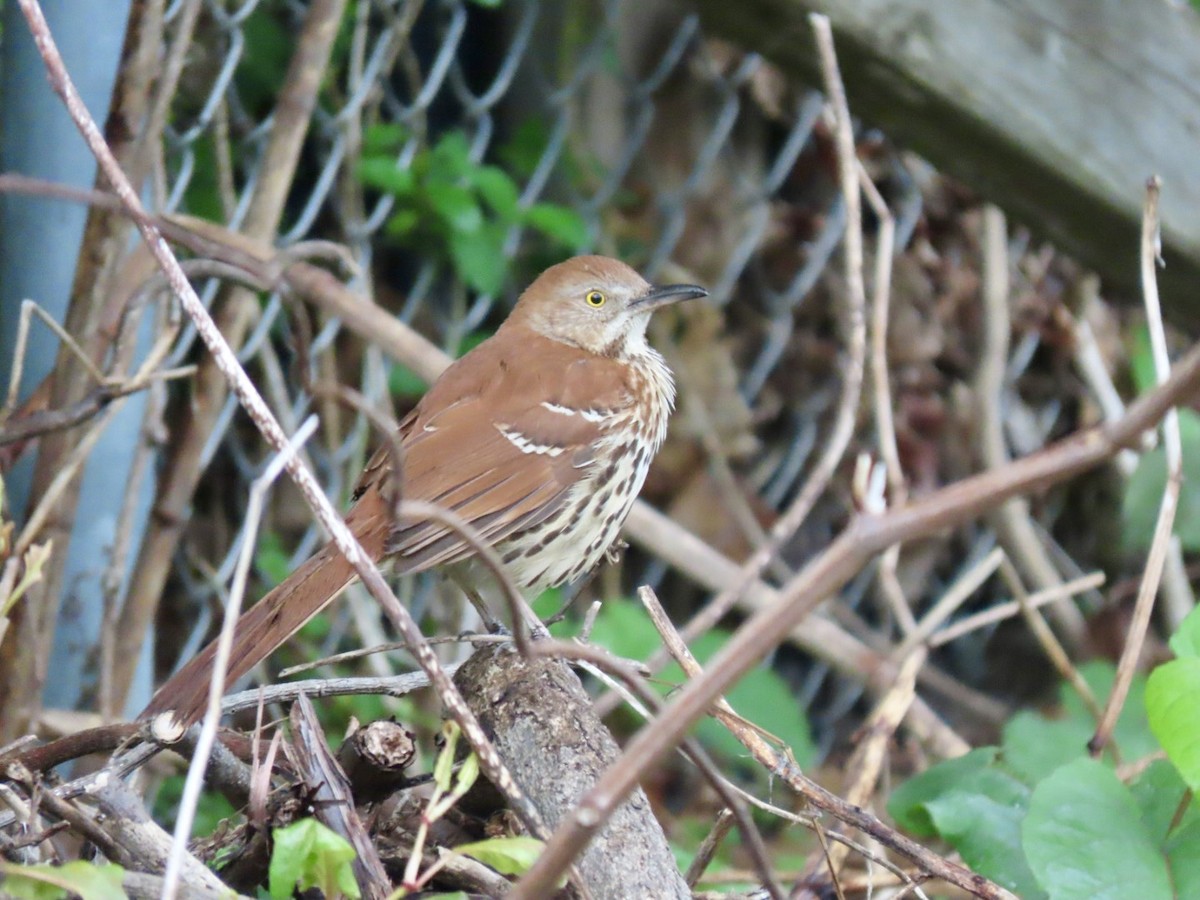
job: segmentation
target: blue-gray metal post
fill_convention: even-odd
[[[92,681],[103,605],[100,580],[109,560],[115,527],[141,425],[144,401],[136,396],[123,406],[90,454],[85,469],[70,547],[56,636],[44,696],[46,706],[75,708]],[[58,98],[49,89],[45,71],[16,2],[2,3],[3,35],[0,44],[0,171],[20,173],[82,188],[93,186],[95,163]],[[0,384],[8,385],[22,299],[34,299],[59,322],[64,321],[87,211],[83,206],[44,199],[0,194]],[[119,63],[130,4],[128,0],[81,4],[76,0],[43,0],[42,6],[69,71],[87,107],[98,122],[104,123]],[[53,368],[59,342],[43,325],[33,325],[21,379],[25,395]],[[19,522],[28,511],[32,460],[29,452],[5,479],[12,508]],[[148,670],[145,664],[131,694],[131,706],[147,696]],[[151,484],[143,486],[141,522],[149,505]]]

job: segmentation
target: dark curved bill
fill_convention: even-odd
[[[653,309],[676,302],[708,296],[708,291],[702,287],[686,284],[672,284],[674,285],[654,286],[644,295],[633,302],[632,306],[641,309]]]

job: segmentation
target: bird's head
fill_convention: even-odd
[[[625,358],[645,351],[645,328],[654,310],[677,301],[707,296],[706,289],[693,285],[681,284],[653,286],[627,265],[617,260],[600,256],[578,256],[548,268],[522,294],[506,324],[526,327],[544,336],[595,353],[616,358]]]

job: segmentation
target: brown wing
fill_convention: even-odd
[[[466,358],[448,369],[401,425],[404,460],[401,497],[432,502],[461,516],[492,544],[553,514],[564,501],[570,488],[584,474],[603,426],[592,413],[615,413],[635,402],[620,364],[522,330],[503,330],[470,353],[470,365],[464,365]],[[471,550],[451,529],[432,521],[400,522],[387,543],[398,571],[418,571],[464,558]],[[356,495],[377,486],[387,467],[386,452],[369,466]]]

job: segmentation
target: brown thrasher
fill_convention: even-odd
[[[448,368],[398,426],[404,466],[399,485],[393,484],[390,454],[385,446],[369,461],[355,489],[346,523],[367,553],[404,574],[468,561],[474,553],[455,531],[430,520],[394,522],[390,500],[398,487],[401,497],[433,503],[457,513],[495,547],[518,585],[530,593],[571,581],[592,568],[614,542],[664,438],[674,399],[674,380],[661,355],[647,344],[645,333],[652,311],[678,300],[706,296],[705,289],[691,285],[652,286],[624,263],[600,256],[580,256],[549,268],[526,290],[498,331]],[[354,569],[330,543],[242,615],[237,624],[227,678],[230,684],[270,654],[331,601],[355,577]],[[161,686],[142,715],[145,719],[171,710],[181,727],[198,721],[205,707],[215,651],[214,641]]]

